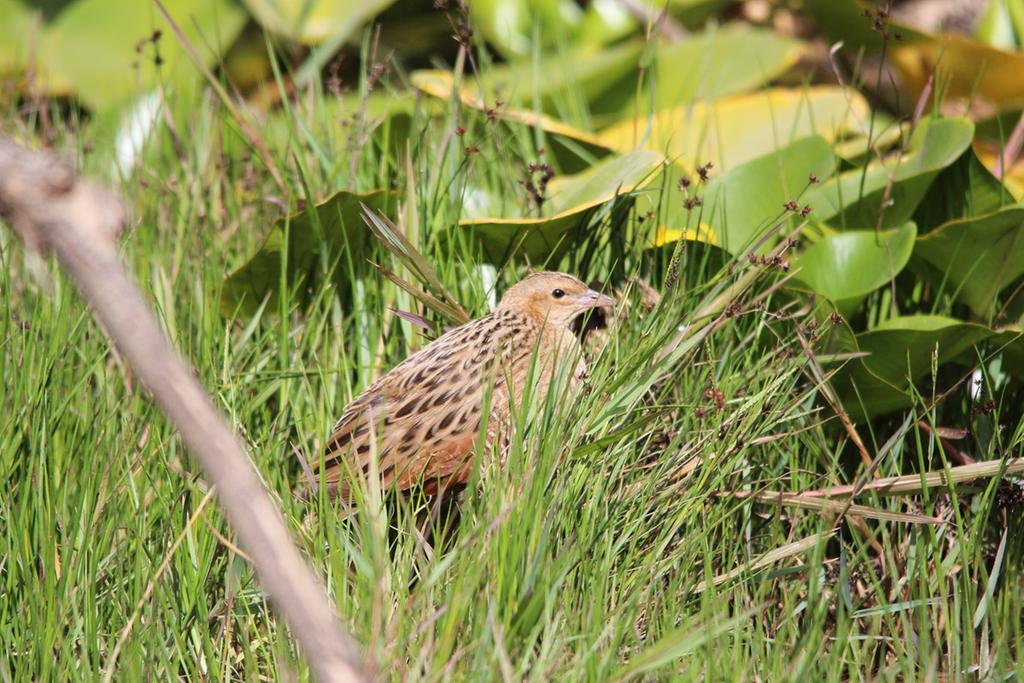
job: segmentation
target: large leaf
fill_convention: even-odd
[[[711,29],[675,42],[659,44],[653,52],[653,93],[644,88],[638,95],[637,85],[641,73],[635,69],[609,87],[601,97],[591,102],[591,114],[603,120],[618,118],[627,113],[645,112],[649,110],[658,111],[698,99],[710,99],[747,91],[764,85],[794,65],[804,51],[804,44],[771,31],[751,28],[740,23],[715,30]]]
[[[392,4],[394,0],[242,0],[258,22],[268,30],[306,44],[317,44],[329,39],[341,39],[349,36],[369,20]]]
[[[638,213],[663,209],[659,219],[662,226],[655,239],[656,247],[679,238],[687,228],[701,227],[697,237],[716,244],[733,254],[739,253],[786,215],[784,206],[788,201],[798,199],[808,186],[811,174],[825,180],[831,175],[835,164],[830,146],[823,137],[813,136],[794,142],[777,151],[747,162],[712,178],[704,187],[692,176],[690,190],[702,196],[702,207],[688,211],[683,206],[684,195],[678,190],[679,178],[687,173],[676,164],[670,165],[664,186],[668,196],[643,195],[638,200]]]
[[[913,251],[916,228],[912,222],[899,228],[877,233],[873,231],[852,231],[829,235],[810,245],[796,260],[796,277],[820,294],[831,300],[845,317],[849,318],[855,309],[866,296],[891,280],[905,267]]]
[[[323,275],[331,272],[339,295],[343,297],[349,294],[351,279],[364,271],[365,255],[371,236],[362,219],[362,203],[375,210],[387,211],[395,196],[392,191],[380,190],[363,194],[341,191],[316,206],[277,221],[256,254],[227,277],[222,293],[221,310],[226,317],[237,311],[250,316],[268,297],[271,310],[276,306],[282,281],[295,292],[297,303],[307,303],[324,284]]]
[[[513,107],[539,108],[539,113],[545,113],[567,121],[580,119],[571,108],[573,100],[580,99],[589,104],[603,98],[612,86],[635,72],[644,48],[643,42],[634,40],[598,51],[592,48],[569,48],[544,55],[542,65],[526,59],[507,64],[499,64],[465,79],[460,94],[465,102],[484,101],[491,105],[498,99]],[[412,84],[429,94],[447,99],[452,95],[452,72],[442,71],[417,71],[412,74]]]
[[[809,191],[806,198],[812,208],[815,219],[835,227],[860,229],[875,228],[884,202],[886,204],[881,227],[886,228],[903,224],[909,219],[938,173],[958,159],[969,146],[973,133],[973,124],[966,119],[951,118],[931,121],[922,121],[911,139],[906,155],[872,163],[867,168],[848,171],[826,183]],[[892,187],[887,197],[885,191],[891,179]]]
[[[906,86],[915,98],[925,87],[930,77],[934,76],[936,82],[943,84],[944,97],[975,101],[976,105],[985,104],[1013,110],[1024,104],[1024,53],[997,49],[963,35],[950,33],[929,40],[899,46],[891,51],[892,62],[900,71]]]
[[[726,170],[774,151],[795,140],[817,134],[831,141],[852,128],[856,117],[866,118],[867,105],[861,96],[831,85],[798,89],[775,88],[756,93],[726,97],[709,102],[698,102],[690,106],[681,106],[618,123],[600,133],[599,138],[614,149],[628,151],[640,146],[664,153],[671,158],[677,157],[684,166],[691,169],[701,163],[712,161],[718,171]]]
[[[582,3],[571,0],[474,0],[468,4],[473,25],[493,47],[510,59],[532,55],[538,45],[545,52],[552,52],[565,45],[582,45],[591,48],[618,40],[643,29],[643,21],[638,21],[636,13],[643,10],[655,17],[667,3],[650,0],[636,0],[632,5],[606,0]],[[688,27],[696,29],[706,24],[708,19],[719,8],[730,3],[730,0],[668,0],[668,11]]]
[[[978,216],[994,212],[1014,202],[1013,196],[989,170],[978,156],[975,136],[973,149],[965,152],[957,161],[943,169],[935,179],[913,215],[920,234],[924,234],[949,221],[968,216]]]
[[[583,11],[573,0],[474,0],[468,4],[474,26],[505,55],[529,55],[538,37],[550,47],[564,39],[583,19]]]
[[[569,246],[570,235],[573,231],[587,227],[595,212],[617,197],[634,192],[651,181],[664,161],[663,157],[652,152],[638,151],[631,154],[604,160],[583,173],[553,181],[549,187],[551,216],[539,218],[483,218],[460,221],[460,228],[467,230],[482,247],[485,259],[493,263],[501,263],[515,253],[526,257],[536,264],[556,255]]]
[[[906,102],[915,103],[931,76],[940,85],[944,100],[959,99],[1011,108],[1024,103],[1024,53],[997,49],[967,36],[955,33],[932,35],[889,21],[890,34],[901,33],[901,41],[890,40],[887,56],[889,61],[899,72],[902,86],[907,92]],[[805,0],[804,6],[828,36],[834,40],[843,40],[849,48],[863,47],[881,51],[883,39],[880,33],[872,30],[872,19],[864,16],[864,11],[877,9],[878,3],[853,0]]]
[[[38,39],[38,46],[30,52],[38,58],[36,83],[52,94],[76,94],[94,110],[110,109],[159,82],[169,82],[181,85],[197,81],[198,75],[179,42],[161,16],[150,3],[113,0],[77,0],[55,15],[50,22],[44,23],[39,37],[29,32],[13,37],[18,45],[11,49],[19,54],[29,55],[30,41]],[[211,64],[220,56],[209,49],[226,50],[241,29],[246,18],[244,10],[230,0],[165,0],[166,9],[207,64]],[[147,44],[140,54],[135,47],[157,30],[163,32],[157,47],[162,64],[156,65],[154,48]]]
[[[789,68],[803,52],[803,43],[770,32],[737,25],[690,36],[678,42],[661,42],[645,51],[643,43],[633,41],[601,51],[583,47],[545,54],[542,66],[528,59],[497,66],[464,80],[459,94],[464,104],[478,109],[491,108],[500,117],[527,122],[534,121],[550,132],[561,133],[593,143],[584,133],[564,122],[582,125],[615,121],[639,106],[644,112],[653,104],[655,110],[702,98],[733,94],[762,85]],[[451,98],[454,82],[450,71],[419,71],[412,74],[412,83],[423,92],[445,99]],[[650,59],[646,72],[655,74],[653,94],[645,87],[638,96],[639,62]],[[500,100],[504,107],[493,107]]]
[[[913,397],[910,388],[912,383],[929,376],[934,353],[939,366],[961,357],[976,344],[992,336],[994,332],[987,327],[940,316],[915,315],[895,318],[881,323],[873,330],[856,335],[857,349],[868,356],[849,361],[833,379],[846,409],[856,419],[869,415],[881,414],[912,405]],[[924,387],[922,393],[926,396],[931,395],[931,390]]]
[[[997,294],[1024,274],[1024,206],[1012,206],[988,215],[952,221],[919,238],[914,253],[914,258],[928,265],[924,270],[929,273],[935,283],[968,305],[976,316],[983,316],[997,301]]]
[[[0,74],[14,74],[24,71],[29,62],[30,56],[28,52],[29,46],[24,39],[32,34],[35,21],[31,9],[18,0],[0,0]]]
[[[860,167],[877,158],[878,154],[886,153],[904,140],[904,136],[910,129],[910,122],[898,121],[882,110],[875,109],[872,113],[874,120],[867,128],[861,127],[851,132],[850,136],[835,143],[834,148],[836,155],[853,166]]]
[[[540,112],[567,121],[614,121],[639,105],[645,112],[653,103],[655,110],[691,101],[695,98],[709,98],[742,92],[766,83],[794,64],[804,50],[803,44],[771,32],[736,25],[691,36],[682,41],[659,43],[651,52],[654,86],[653,99],[646,88],[638,95],[639,63],[644,57],[644,45],[636,40],[605,50],[581,48],[545,55],[542,67],[528,60],[496,66],[465,81],[460,94],[466,104],[485,102],[491,107],[496,100],[521,108],[540,107]],[[452,94],[451,72],[421,71],[412,75],[414,85],[430,95],[447,98]],[[580,96],[586,102],[585,112],[577,105]]]
[[[542,143],[548,152],[548,158],[560,172],[575,173],[583,171],[593,160],[607,156],[611,151],[606,144],[595,135],[571,126],[546,114],[508,106],[505,101],[495,96],[489,99],[473,94],[482,92],[479,88],[463,86],[459,91],[459,98],[463,105],[481,112],[486,112],[488,117],[525,125],[538,129],[546,134]],[[412,74],[411,81],[417,89],[432,96],[447,100],[453,96],[454,88],[453,73],[446,71],[419,71]]]
[[[568,138],[593,148],[606,150],[607,146],[601,139],[594,135],[578,129],[542,113],[506,106],[503,99],[501,106],[495,107],[498,98],[486,99],[479,94],[480,90],[471,86],[463,86],[459,91],[459,97],[462,104],[500,119],[537,127],[548,133]],[[418,89],[432,96],[443,99],[451,99],[454,88],[454,81],[452,73],[447,71],[417,71],[411,75],[411,83]]]

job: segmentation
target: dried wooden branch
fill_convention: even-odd
[[[0,212],[31,249],[52,250],[74,280],[114,343],[176,427],[206,473],[246,552],[251,556],[260,581],[288,623],[320,681],[361,681],[369,679],[355,643],[342,631],[321,584],[295,547],[287,527],[252,465],[242,443],[230,429],[162,331],[150,307],[120,261],[117,250],[117,237],[125,219],[121,202],[101,185],[79,178],[70,163],[48,154],[28,151],[0,137]]]

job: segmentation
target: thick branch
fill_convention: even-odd
[[[282,517],[260,481],[240,440],[235,436],[161,330],[152,311],[117,256],[116,236],[124,220],[120,201],[99,185],[78,179],[71,166],[51,156],[27,151],[0,137],[0,210],[30,247],[53,251],[75,282],[116,345],[175,426],[206,473],[246,552],[251,556],[259,578],[306,653],[313,670],[320,681],[356,681],[368,679],[355,644],[342,632],[323,588],[294,545]]]

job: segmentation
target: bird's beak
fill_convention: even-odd
[[[578,297],[575,302],[578,306],[586,308],[601,308],[614,306],[616,302],[613,298],[590,289]]]

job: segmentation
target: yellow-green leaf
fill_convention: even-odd
[[[899,71],[901,88],[907,91],[902,101],[912,103],[916,101],[932,76],[941,89],[943,101],[960,100],[970,102],[976,107],[997,107],[1004,110],[1019,107],[1024,101],[1024,53],[996,48],[959,33],[928,34],[897,23],[889,19],[888,26],[890,35],[901,33],[901,41],[890,40],[886,59]],[[850,48],[865,47],[877,51],[881,50],[883,39],[880,33],[872,30],[872,20],[864,16],[864,10],[877,10],[877,3],[854,0],[805,0],[804,5],[823,31],[833,40],[843,40]]]
[[[464,102],[485,101],[491,106],[497,100],[519,108],[539,108],[539,112],[566,121],[609,123],[635,112],[637,107],[645,111],[653,104],[646,88],[638,97],[639,61],[650,50],[654,75],[653,105],[656,110],[692,101],[739,93],[765,84],[796,63],[805,50],[805,44],[770,31],[736,24],[715,30],[709,29],[674,42],[662,41],[645,44],[635,40],[600,51],[586,46],[544,55],[542,67],[527,59],[493,67],[466,80],[461,91]],[[414,72],[413,84],[429,94],[448,99],[451,92],[451,74],[447,72]],[[585,112],[575,105],[580,98],[586,103]]]
[[[155,7],[150,2],[122,2],[118,0],[76,0],[44,26],[38,45],[38,83],[54,94],[76,94],[90,107],[97,110],[110,109],[159,82],[170,82],[181,85],[197,82],[199,75],[178,40]],[[220,55],[213,50],[226,50],[243,26],[246,13],[231,0],[165,0],[164,6],[206,63],[211,65]],[[155,32],[162,31],[156,46],[143,42]],[[19,40],[30,41],[31,35],[22,35]],[[156,64],[158,54],[162,63]]]
[[[583,11],[573,0],[473,0],[469,5],[471,16],[474,24],[482,34],[505,55],[528,55],[535,42],[535,28],[539,28],[540,39],[550,46],[557,40],[566,38],[568,33],[583,20]]]
[[[596,118],[610,122],[631,114],[644,114],[651,109],[657,111],[696,100],[705,100],[748,91],[766,84],[795,64],[806,49],[803,43],[772,31],[753,28],[742,24],[735,24],[717,29],[711,28],[674,42],[662,42],[653,52],[653,92],[637,92],[638,71],[634,69],[590,103],[591,114]]]
[[[369,20],[391,5],[396,0],[243,0],[245,5],[260,24],[270,31],[306,44],[318,44],[328,39],[349,36]]]
[[[939,172],[957,160],[970,145],[974,127],[970,121],[960,118],[921,121],[911,140],[906,155],[873,162],[866,169],[860,168],[848,171],[808,192],[806,199],[812,208],[814,218],[838,228],[876,228],[880,211],[885,206],[881,227],[886,228],[903,224],[909,219]]]
[[[891,53],[892,63],[898,68],[911,95],[915,98],[924,88],[930,76],[934,75],[935,81],[942,84],[944,98],[974,100],[976,105],[987,104],[1003,109],[1018,108],[1024,103],[1024,53],[1005,51],[984,44],[969,37],[957,34],[945,34],[930,40],[898,46]]]
[[[491,111],[496,118],[541,128],[545,132],[566,137],[593,147],[607,149],[606,145],[597,136],[575,128],[544,114],[502,105],[495,107],[496,99],[486,100],[479,95],[479,89],[471,85],[464,85],[459,92],[459,98],[463,105],[481,111]],[[416,88],[429,95],[443,99],[451,99],[454,88],[452,73],[447,71],[417,71],[411,75],[411,82]]]
[[[688,173],[674,163],[668,168],[662,195],[647,193],[638,198],[638,213],[661,211],[657,217],[663,227],[654,238],[657,247],[683,235],[688,239],[711,242],[734,254],[739,253],[780,220],[788,220],[784,206],[789,200],[798,200],[809,184],[809,178],[812,174],[823,180],[832,174],[835,164],[829,144],[821,136],[811,136],[792,143],[777,151],[746,162],[719,175],[713,167],[710,180],[705,186],[692,174],[688,175],[691,183],[686,194],[679,189],[679,179]],[[687,211],[683,200],[690,195],[702,197],[702,206]]]
[[[28,7],[18,0],[0,0],[0,74],[16,74],[25,70],[29,62],[29,48],[28,39],[34,35],[37,21],[33,13]],[[39,20],[43,15],[39,13]]]
[[[638,151],[631,154],[607,159],[578,175],[555,180],[549,185],[551,217],[531,218],[484,218],[460,221],[460,228],[467,230],[482,246],[485,259],[493,263],[501,263],[515,254],[523,256],[537,263],[556,256],[570,244],[572,231],[587,227],[595,211],[617,197],[631,193],[644,186],[653,179],[664,162],[663,157],[652,152]]]
[[[664,153],[691,169],[701,163],[712,161],[718,170],[727,170],[745,162],[772,152],[795,140],[817,134],[831,141],[854,128],[856,119],[866,120],[867,104],[859,94],[831,86],[819,86],[799,89],[773,88],[761,92],[720,98],[716,100],[671,108],[657,113],[650,117],[643,116],[621,122],[601,132],[598,138],[615,150],[626,151],[641,147]]]

